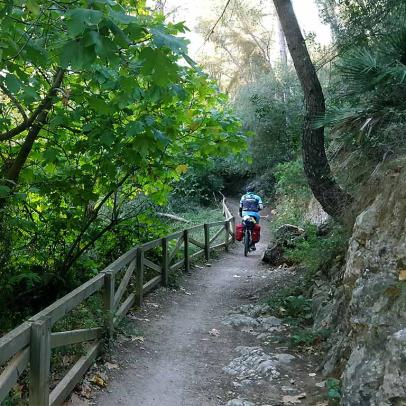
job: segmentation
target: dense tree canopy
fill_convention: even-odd
[[[120,240],[128,238],[127,245],[136,238],[124,232],[131,219],[142,214],[151,202],[162,203],[167,195],[171,181],[179,177],[193,160],[221,154],[242,146],[244,142],[238,134],[239,125],[227,108],[215,85],[196,69],[187,54],[187,42],[177,35],[185,31],[183,24],[166,24],[162,15],[151,13],[139,2],[103,0],[87,1],[37,1],[7,0],[0,5],[0,148],[1,168],[0,185],[1,269],[0,274],[1,298],[6,301],[17,287],[23,296],[32,286],[58,282],[70,285],[77,277],[78,265],[85,277],[107,259],[121,249],[129,248]],[[99,245],[100,254],[83,255],[101,239],[105,242]],[[121,236],[113,231],[122,226]]]

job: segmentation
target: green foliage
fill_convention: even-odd
[[[219,206],[217,201],[215,206],[211,205],[210,207],[194,206],[188,205],[183,208],[181,216],[190,222],[188,224],[195,225],[204,224],[204,223],[224,220],[222,213],[221,207]],[[173,226],[177,229],[183,229],[186,225],[183,223],[178,223]]]
[[[201,204],[206,206],[208,205],[212,205],[214,200],[214,194],[223,189],[223,180],[216,171],[216,170],[213,164],[210,168],[195,167],[190,170],[179,179],[174,185],[171,202],[171,206],[178,212],[182,212],[192,206]]]
[[[292,320],[300,319],[301,320],[310,320],[311,318],[310,312],[311,308],[311,301],[303,296],[303,290],[299,287],[288,287],[279,291],[267,300],[266,302],[270,307],[272,314],[274,314],[278,317],[283,317]]]
[[[309,195],[307,181],[304,174],[303,169],[303,163],[299,160],[295,160],[284,163],[278,164],[275,168],[274,175],[277,183],[275,189],[277,194],[281,196],[294,195],[298,197],[308,197]]]
[[[235,104],[236,110],[244,122],[244,127],[255,133],[250,141],[250,152],[252,159],[252,170],[254,174],[265,177],[264,182],[268,182],[268,190],[272,190],[272,183],[275,169],[279,163],[288,161],[294,158],[298,150],[303,116],[299,113],[303,110],[302,94],[299,84],[293,70],[289,68],[284,69],[280,67],[279,69],[261,77],[254,82],[242,87],[236,97]]]
[[[331,331],[327,329],[314,330],[313,328],[304,328],[298,327],[294,328],[290,336],[290,340],[292,345],[298,347],[308,347],[318,345],[325,341],[329,338]]]
[[[173,190],[171,194],[170,205],[175,211],[181,211],[193,206],[211,206],[218,196],[218,192],[227,192],[231,194],[239,193],[249,173],[248,158],[245,153],[240,153],[235,155],[231,155],[224,158],[213,159],[200,163],[196,163],[187,170],[174,184]],[[242,146],[246,146],[246,139],[242,138],[240,141]]]
[[[225,156],[244,147],[245,139],[240,133],[239,124],[227,105],[225,98],[201,71],[181,63],[182,59],[192,62],[186,55],[187,41],[180,36],[186,29],[183,24],[165,23],[162,14],[154,14],[140,4],[124,0],[87,2],[80,0],[63,3],[16,0],[0,6],[0,197],[0,309],[13,308],[16,320],[46,304],[97,272],[131,246],[165,232],[153,215],[154,206],[165,204],[172,185],[188,167],[198,160],[204,162],[217,156]],[[1,320],[2,330],[9,327]]]
[[[15,385],[6,398],[2,401],[1,406],[28,406],[28,401],[26,398],[26,393],[25,393],[27,388],[26,385],[29,382],[25,382],[25,384],[19,384]],[[28,377],[24,376],[25,374],[20,379],[21,381],[26,380],[24,381],[28,381]]]
[[[271,226],[275,229],[286,223],[299,225],[303,225],[304,219],[304,215],[308,206],[309,201],[312,195],[305,176],[301,160],[293,160],[289,162],[278,164],[275,168],[274,174],[276,182],[275,186],[276,202],[275,208],[278,214]]]
[[[406,38],[406,26],[404,23],[393,28],[385,35],[367,46],[354,48],[344,54],[337,63],[336,67],[341,86],[332,100],[330,109],[326,116],[319,124],[331,126],[339,138],[351,149],[361,148],[365,155],[372,160],[380,160],[383,155],[388,152],[398,154],[405,151],[406,140],[404,128],[406,121],[406,53],[404,45]]]
[[[319,5],[320,13],[325,22],[330,24],[333,32],[335,45],[340,49],[346,49],[360,45],[364,45],[372,39],[385,35],[392,24],[397,25],[404,22],[404,14],[406,6],[403,0],[365,0],[361,2],[357,1],[317,0]]]
[[[327,340],[330,334],[330,329],[320,329],[316,330],[311,326],[313,322],[313,316],[312,301],[308,296],[313,283],[316,272],[330,268],[334,260],[340,256],[346,248],[348,241],[348,231],[342,225],[333,225],[327,235],[321,236],[317,234],[317,227],[312,225],[306,225],[305,230],[305,238],[296,240],[294,248],[288,249],[285,255],[290,261],[300,264],[304,266],[302,270],[296,272],[303,272],[305,275],[299,275],[300,282],[287,288],[281,290],[268,299],[267,303],[270,307],[271,313],[287,321],[291,326],[290,343],[295,346],[303,347],[319,345]]]
[[[101,294],[96,294],[91,296],[71,311],[63,318],[54,324],[53,331],[65,331],[79,329],[93,328],[103,326],[104,316],[104,309],[103,298]]]
[[[326,381],[327,395],[329,400],[335,403],[332,404],[338,404],[338,403],[341,398],[341,384],[339,380],[334,378],[328,378]]]
[[[318,0],[322,14],[331,25],[334,36],[334,46],[338,51],[330,70],[331,80],[328,87],[327,112],[326,116],[319,119],[316,125],[327,126],[331,151],[336,158],[333,163],[340,180],[354,196],[359,192],[359,185],[366,180],[379,162],[388,158],[405,153],[406,137],[406,111],[406,57],[404,44],[406,37],[405,19],[406,15],[406,3],[401,0],[368,0],[361,2],[350,1],[338,3],[334,0]]]
[[[315,330],[310,326],[313,320],[312,313],[312,301],[304,296],[305,285],[301,286],[294,286],[283,289],[269,298],[266,302],[269,306],[272,314],[283,319],[291,325],[291,331],[289,339],[291,345],[297,347],[306,347],[318,345],[327,340],[330,334],[328,329]]]
[[[296,263],[303,264],[307,269],[307,277],[311,278],[314,273],[328,263],[335,257],[343,252],[348,243],[349,234],[347,229],[343,226],[339,224],[332,226],[331,231],[325,236],[318,235],[316,225],[307,224],[305,227],[305,238],[297,241],[294,248],[288,249],[286,255],[287,258]]]

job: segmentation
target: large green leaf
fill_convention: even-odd
[[[171,49],[174,53],[181,54],[187,54],[187,46],[189,42],[188,40],[174,36],[170,34],[165,33],[164,30],[157,28],[153,28],[149,31],[153,34],[153,40],[157,47],[167,47]]]
[[[100,23],[103,17],[103,13],[101,11],[97,10],[81,8],[75,8],[77,9],[70,10],[67,14],[67,22],[68,32],[70,36],[75,37],[81,34],[89,27],[94,26]]]
[[[169,55],[159,49],[153,49],[148,47],[141,50],[140,57],[143,61],[142,71],[145,75],[149,75],[156,84],[160,86],[164,86],[168,84],[173,81],[176,81],[178,77],[178,73],[179,69],[177,64],[170,59]]]

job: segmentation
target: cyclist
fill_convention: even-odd
[[[259,211],[263,209],[263,205],[262,200],[258,195],[254,194],[254,190],[252,187],[248,187],[245,194],[240,198],[240,204],[239,213],[241,217],[248,216],[253,217],[258,225],[260,221],[260,216]],[[255,243],[253,243],[251,247],[252,250],[256,250]]]

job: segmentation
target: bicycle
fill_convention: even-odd
[[[244,256],[248,256],[248,254],[251,250],[251,247],[253,243],[252,237],[252,233],[256,222],[254,218],[249,216],[245,216],[242,221],[243,227],[244,225],[243,232],[243,238],[244,252]]]

